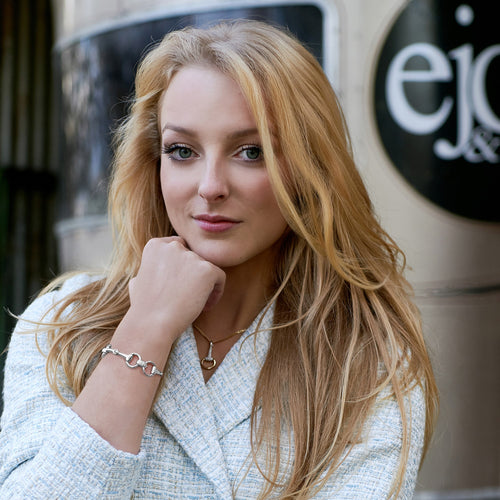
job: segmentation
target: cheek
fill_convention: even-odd
[[[282,214],[268,178],[266,174],[266,178],[257,183],[252,191],[254,204],[258,209],[260,213],[268,218],[270,222],[272,221],[284,227],[287,225]]]
[[[166,213],[170,226],[169,236],[174,235],[178,235],[181,225],[181,214],[179,211],[179,207],[183,207],[184,203],[182,191],[178,185],[179,183],[179,179],[171,175],[166,175],[164,166],[162,168],[160,174],[160,183],[163,200]]]
[[[186,192],[186,187],[185,182],[182,181],[182,177],[175,174],[164,165],[162,165],[160,172],[160,182],[162,194],[165,206],[168,211],[176,206],[179,206],[178,201],[182,199]]]
[[[250,173],[252,175],[243,176],[239,177],[239,181],[242,188],[247,194],[248,198],[253,200],[258,203],[269,203],[275,199],[267,172],[264,168]]]

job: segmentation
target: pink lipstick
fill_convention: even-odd
[[[234,227],[240,223],[240,221],[223,216],[217,215],[204,214],[200,214],[193,217],[196,222],[200,228],[208,232],[223,232],[228,230]]]

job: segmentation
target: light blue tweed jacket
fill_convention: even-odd
[[[258,333],[255,340],[246,333],[233,348],[207,384],[203,380],[192,330],[188,329],[180,338],[172,351],[167,370],[165,387],[155,405],[146,427],[140,453],[135,455],[116,450],[55,396],[48,385],[45,374],[45,358],[37,348],[33,335],[20,332],[33,326],[20,321],[12,338],[5,367],[4,410],[1,421],[0,446],[0,499],[224,499],[255,499],[263,486],[263,478],[250,459],[250,413],[256,380],[269,345],[269,332]],[[401,442],[401,421],[397,405],[392,398],[380,398],[366,424],[363,442],[356,445],[315,499],[386,499],[398,465]],[[411,396],[412,442],[407,472],[400,498],[411,499],[414,487],[423,443],[424,405],[421,390],[414,390]],[[38,321],[52,303],[89,282],[89,276],[81,275],[67,281],[62,289],[39,298],[28,309],[23,317]],[[43,352],[47,349],[46,339],[39,335],[39,343]],[[293,446],[285,444],[284,457],[293,452]],[[264,320],[264,326],[271,326],[270,313]]]

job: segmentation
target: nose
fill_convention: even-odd
[[[220,201],[226,198],[229,194],[229,184],[228,182],[226,166],[222,160],[217,158],[207,158],[204,167],[203,173],[199,183],[198,190],[199,196],[209,202]]]

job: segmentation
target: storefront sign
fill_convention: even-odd
[[[500,222],[500,89],[500,33],[496,16],[495,2],[478,1],[465,3],[454,0],[412,0],[402,11],[391,28],[382,46],[377,65],[375,83],[375,116],[382,142],[392,162],[404,177],[416,190],[436,204],[456,214],[475,219]]]

